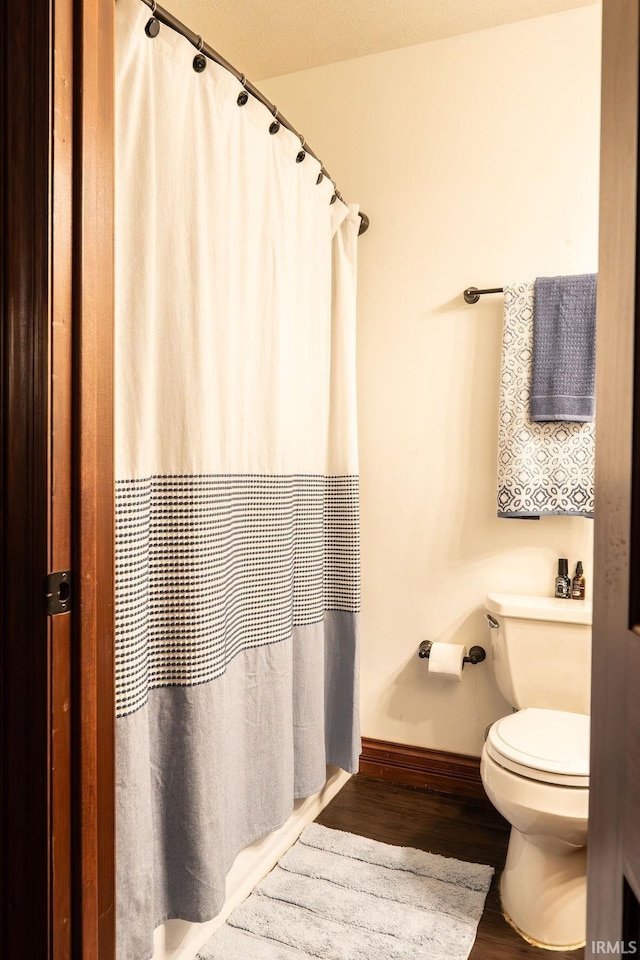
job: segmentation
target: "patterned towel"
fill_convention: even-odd
[[[534,285],[532,281],[504,286],[504,317],[499,407],[497,504],[499,517],[535,517],[558,514],[594,517],[594,458],[595,424],[591,422],[532,422],[530,418],[530,393],[532,358]]]

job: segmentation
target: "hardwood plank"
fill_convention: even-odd
[[[397,845],[410,846],[445,856],[493,865],[496,872],[479,926],[477,938],[470,955],[470,960],[540,960],[546,956],[553,960],[583,960],[584,950],[544,952],[523,940],[509,925],[503,917],[499,896],[499,880],[505,859],[509,835],[509,825],[492,806],[469,799],[448,797],[425,790],[388,783],[359,774],[351,780],[316,820],[327,827],[343,830],[383,842]]]

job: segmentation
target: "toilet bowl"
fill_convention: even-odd
[[[586,851],[588,812],[589,716],[542,708],[525,708],[499,720],[490,727],[481,757],[481,776],[487,796],[512,827],[501,885],[502,904],[506,917],[527,940],[548,949],[572,949],[584,945],[586,922]]]

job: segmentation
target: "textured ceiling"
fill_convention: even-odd
[[[321,3],[304,0],[160,0],[161,4],[200,35],[230,62],[254,81],[339,61],[588,5],[598,0],[325,0]]]

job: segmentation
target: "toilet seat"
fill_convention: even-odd
[[[489,730],[486,743],[487,754],[499,765],[523,777],[551,784],[589,788],[589,744],[590,718],[585,715],[540,708],[526,708],[495,722]]]

